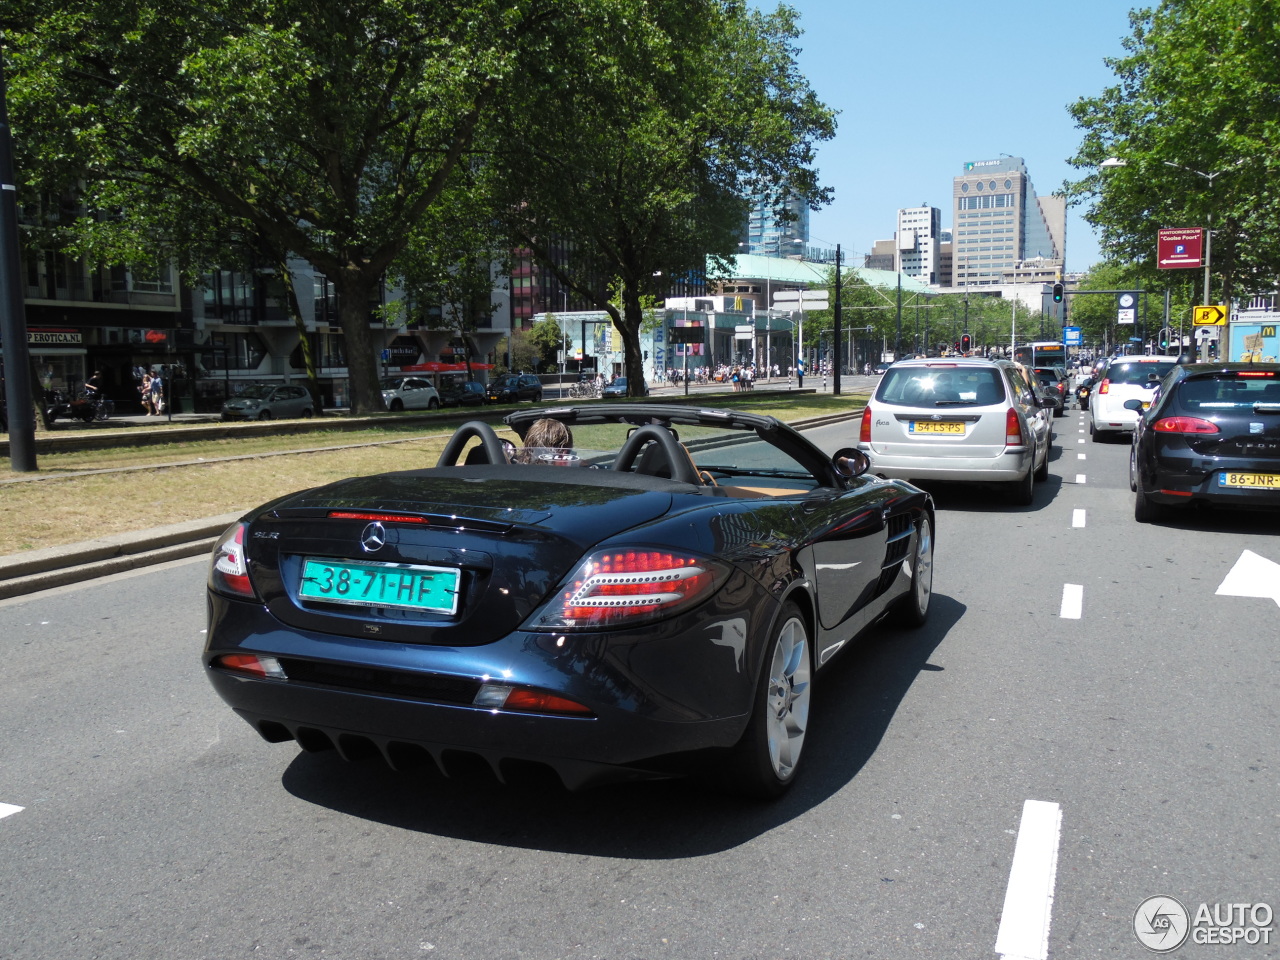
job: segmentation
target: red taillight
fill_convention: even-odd
[[[209,587],[219,592],[243,598],[256,599],[256,593],[248,573],[247,560],[244,554],[245,523],[236,523],[223,534],[214,548],[209,571]]]
[[[1101,381],[1098,390],[1098,394],[1105,394],[1109,393],[1110,382],[1107,378]]]
[[[395,523],[418,524],[427,524],[431,521],[424,517],[383,512],[331,510],[327,513],[328,518],[337,519],[349,519]]]
[[[871,443],[872,410],[868,404],[864,409],[861,421],[859,443]]]
[[[1273,378],[1277,375],[1271,371],[1238,371],[1236,375],[1239,377],[1252,378]]]
[[[278,660],[274,657],[249,654],[227,654],[215,658],[211,665],[215,667],[252,675],[260,678],[287,679],[286,675]]]
[[[592,712],[588,707],[574,701],[553,694],[531,690],[514,689],[507,697],[502,709],[548,713],[563,713],[579,715],[586,715]]]
[[[1220,432],[1218,426],[1213,422],[1200,418],[1176,416],[1159,419],[1152,424],[1152,429],[1161,433],[1186,434],[1216,434]]]
[[[1011,407],[1006,410],[1006,437],[1005,442],[1007,446],[1021,446],[1026,445],[1021,422],[1015,409]]]
[[[678,553],[639,548],[633,549],[599,551],[589,556],[562,586],[556,597],[530,620],[531,629],[602,629],[629,626],[669,616],[689,608],[706,599],[724,579],[728,570],[719,562]]]

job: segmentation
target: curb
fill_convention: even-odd
[[[239,512],[169,526],[99,538],[93,540],[0,557],[0,599],[6,599],[160,563],[195,556],[210,550],[223,530],[240,517]]]

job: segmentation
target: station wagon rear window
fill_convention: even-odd
[[[1004,401],[1005,393],[999,371],[994,367],[973,367],[947,366],[909,367],[893,366],[885,373],[876,395],[878,402],[892,405],[936,407],[988,406]]]

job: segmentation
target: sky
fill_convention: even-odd
[[[819,146],[817,164],[823,184],[834,189],[834,202],[811,215],[810,245],[827,246],[840,242],[850,262],[859,265],[876,240],[893,237],[898,209],[926,204],[941,208],[944,231],[953,229],[951,203],[952,178],[963,173],[964,162],[997,159],[1003,154],[1023,158],[1037,195],[1051,194],[1079,175],[1066,161],[1077,152],[1082,136],[1066,108],[1077,99],[1099,95],[1116,78],[1103,59],[1123,55],[1122,39],[1130,34],[1125,0],[1077,0],[1070,4],[998,4],[927,0],[905,5],[861,0],[788,0],[800,15],[799,65],[819,99],[838,112],[836,138]],[[1068,208],[1066,271],[1082,272],[1101,260],[1098,239],[1077,208]],[[765,10],[775,5],[755,0]]]

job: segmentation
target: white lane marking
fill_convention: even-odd
[[[1072,528],[1084,528],[1086,525],[1086,513],[1085,509],[1073,509],[1072,524]]]
[[[1024,804],[995,950],[1007,960],[1046,960],[1056,877],[1062,818],[1062,811],[1057,803],[1027,800]]]
[[[1078,484],[1086,484],[1086,474],[1077,474],[1075,482]]]
[[[1087,455],[1083,453],[1079,453],[1078,456],[1078,460],[1086,460],[1087,456]]]
[[[1280,606],[1280,564],[1246,549],[1216,591],[1217,595],[1245,597],[1271,598]]]
[[[1079,438],[1077,441],[1078,444],[1083,444],[1087,441],[1083,438]]]
[[[0,819],[4,818],[17,813],[23,810],[23,807],[4,803],[0,803]]]
[[[1063,592],[1060,610],[1060,618],[1067,619],[1080,619],[1082,615],[1083,585],[1064,584]]]

